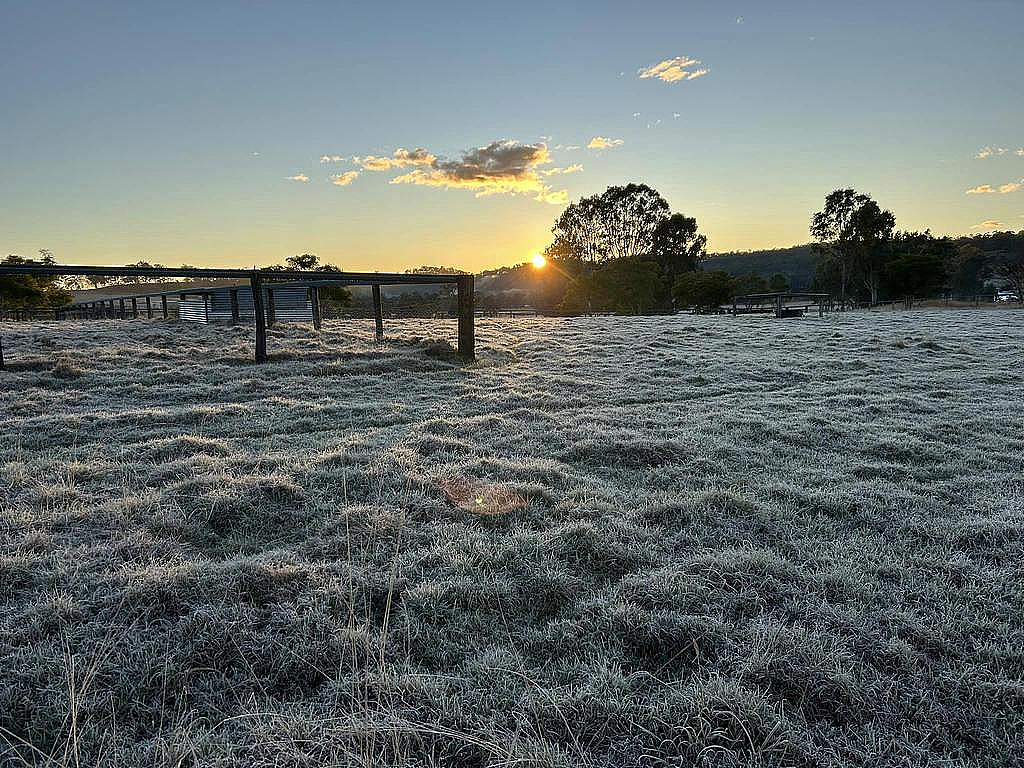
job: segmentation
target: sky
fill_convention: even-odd
[[[1024,0],[901,0],[850,2],[416,3],[61,3],[0,1],[0,252],[31,256],[46,248],[62,263],[121,264],[144,260],[168,265],[245,266],[279,263],[287,256],[310,252],[345,269],[396,271],[427,264],[480,270],[524,261],[551,242],[551,224],[568,202],[627,182],[645,182],[660,191],[673,209],[695,217],[713,252],[807,243],[809,217],[835,187],[855,187],[895,213],[898,227],[944,234],[1024,229]]]

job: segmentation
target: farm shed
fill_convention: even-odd
[[[180,293],[178,307],[178,315],[181,320],[204,323],[217,322],[237,322],[241,320],[252,320],[255,316],[252,288],[243,286],[228,286]],[[267,310],[268,322],[314,322],[314,312],[313,289],[305,286],[264,286],[263,291],[263,303]]]

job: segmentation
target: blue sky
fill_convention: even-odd
[[[433,263],[479,269],[522,261],[549,242],[551,224],[564,202],[618,183],[646,181],[663,193],[674,209],[696,216],[714,251],[805,243],[809,216],[835,187],[853,185],[895,212],[899,227],[953,233],[1024,228],[1024,108],[1021,85],[1024,3],[1012,1],[891,2],[715,2],[551,4],[91,3],[3,2],[0,74],[0,251],[30,255],[46,247],[67,263],[266,264],[309,251],[346,268],[392,270]],[[423,148],[435,163],[368,170],[366,157],[391,158],[397,148]],[[463,154],[490,144],[498,148],[479,156],[496,175],[473,187],[455,183],[471,164]],[[693,78],[671,81],[639,75],[644,68],[679,58]],[[585,148],[597,136],[622,142],[604,150]],[[388,183],[411,173],[413,183]]]

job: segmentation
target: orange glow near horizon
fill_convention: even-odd
[[[532,263],[535,268],[540,269],[546,266],[547,262],[546,258],[542,254],[538,253],[532,257]]]

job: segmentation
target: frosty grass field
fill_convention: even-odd
[[[144,321],[4,325],[9,367],[0,381],[0,765],[111,766],[293,766],[1020,765],[1024,757],[1024,430],[1024,312],[921,311],[790,319],[707,317],[480,320],[477,363],[464,367],[450,353],[454,322],[388,322],[389,342],[378,348],[366,321],[278,327],[270,333],[271,364],[251,364],[251,330]]]

